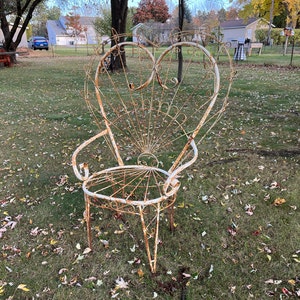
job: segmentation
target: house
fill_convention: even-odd
[[[67,19],[65,16],[61,16],[58,20],[48,20],[46,24],[48,35],[49,43],[52,45],[61,45],[68,46],[78,44],[76,45],[93,44],[97,44],[102,41],[102,40],[96,31],[95,31],[93,23],[94,23],[95,19],[94,17],[83,17],[85,16],[80,17],[79,21],[81,26],[86,29],[77,36],[72,35],[67,25]]]
[[[137,36],[141,37],[143,43],[148,44],[149,42],[153,42],[155,44],[169,44],[171,35],[174,30],[174,25],[167,21],[166,23],[153,22],[141,23],[140,23],[136,25],[131,29],[133,37],[133,41],[136,42],[137,40]]]
[[[238,41],[243,42],[248,39],[252,42],[256,42],[255,32],[256,30],[261,29],[268,29],[269,27],[269,22],[261,18],[250,18],[246,20],[240,19],[238,19],[225,21],[220,24],[220,28],[221,32],[223,35],[223,41],[226,42],[231,42]]]
[[[22,36],[20,44],[19,43],[18,47],[26,47],[27,49],[28,45],[27,41],[26,30]],[[4,36],[2,30],[0,30],[0,43],[1,45],[4,41]],[[19,25],[16,32],[15,36],[16,38],[19,33],[21,29],[21,25]],[[10,31],[12,28],[13,24],[10,24],[9,27]],[[15,42],[15,39],[14,40]]]

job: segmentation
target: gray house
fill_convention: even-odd
[[[249,18],[248,20],[238,19],[233,20],[225,21],[220,24],[221,33],[225,36],[223,36],[223,41],[225,42],[240,41],[244,42],[246,39],[250,39],[253,42],[257,41],[256,40],[255,35],[255,31],[259,29],[267,29],[269,26],[267,21],[261,18]]]
[[[146,43],[151,41],[152,42],[156,44],[160,44],[169,43],[170,41],[170,37],[172,33],[174,30],[174,25],[167,21],[166,23],[153,22],[141,23],[140,23],[136,25],[132,28],[131,29],[133,36],[133,40],[136,41],[136,36],[140,36],[141,39],[145,39],[142,42]]]
[[[77,45],[90,44],[97,44],[102,41],[100,37],[95,31],[93,23],[95,19],[94,17],[80,17],[80,21],[81,26],[86,29],[77,36],[72,35],[70,29],[67,25],[67,20],[65,16],[61,16],[58,20],[48,20],[46,24],[48,35],[49,43],[52,45],[65,45],[65,46],[77,44]]]

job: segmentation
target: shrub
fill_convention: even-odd
[[[273,28],[271,32],[271,39],[273,40],[273,44],[276,45],[280,45],[284,43],[285,41],[285,36],[282,36],[282,33],[283,29],[281,28]],[[259,29],[255,31],[255,36],[257,41],[264,43],[266,43],[268,34],[268,29]],[[296,45],[300,44],[300,29],[295,29],[294,32],[295,32],[294,37],[295,41],[295,45]],[[292,40],[290,38],[290,44]]]

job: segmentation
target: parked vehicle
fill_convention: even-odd
[[[28,46],[30,49],[37,50],[37,49],[41,50],[43,49],[48,50],[49,48],[48,44],[48,40],[44,37],[38,36],[32,36],[28,41]]]

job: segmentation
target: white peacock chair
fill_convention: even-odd
[[[217,62],[210,52],[199,43],[186,41],[176,42],[170,46],[155,49],[146,47],[141,42],[121,41],[119,36],[115,36],[114,40],[117,44],[110,48],[98,61],[94,78],[92,74],[96,63],[92,61],[86,73],[85,100],[99,128],[97,133],[78,147],[72,157],[72,164],[76,177],[82,181],[85,203],[85,216],[89,246],[92,250],[91,206],[94,206],[115,211],[119,214],[129,213],[139,217],[143,233],[144,245],[147,255],[151,272],[155,273],[158,253],[160,216],[163,210],[168,209],[171,229],[173,229],[174,202],[180,186],[180,175],[197,160],[198,148],[205,137],[220,118],[227,105],[228,95],[234,74],[230,58],[222,45],[218,43],[218,58],[228,62],[222,62],[222,72],[220,72]],[[97,170],[93,163],[84,162],[77,164],[78,154],[93,143],[100,153],[110,154],[112,159],[106,159]],[[183,54],[182,72],[178,79],[178,57]],[[113,71],[114,67],[118,62],[120,69]]]

